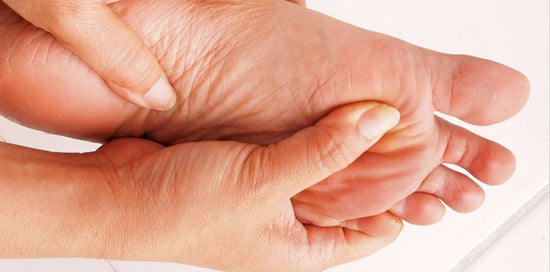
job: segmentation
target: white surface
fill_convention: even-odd
[[[549,181],[548,165],[549,151],[548,141],[549,111],[548,81],[549,73],[548,41],[549,5],[547,0],[512,1],[508,0],[482,0],[448,1],[426,0],[415,1],[375,0],[370,1],[354,0],[309,0],[310,7],[361,27],[395,36],[421,46],[444,52],[475,55],[505,63],[525,73],[531,79],[532,91],[531,99],[524,110],[511,120],[489,128],[469,127],[478,133],[505,145],[515,153],[518,161],[517,173],[507,184],[497,187],[485,187],[487,195],[485,204],[480,210],[469,214],[459,214],[449,211],[442,222],[430,227],[406,226],[401,236],[396,242],[370,257],[334,268],[328,271],[438,271],[450,271],[492,234],[503,224],[547,185]],[[492,247],[479,257],[466,271],[548,271],[548,254],[526,254],[526,248],[517,245],[524,243],[535,250],[548,244],[547,223],[534,220],[528,230],[511,232],[495,242],[496,250]],[[112,266],[106,266],[106,262],[92,260],[4,261],[0,262],[0,270],[13,271],[107,271],[135,272],[146,271],[196,271],[184,266],[154,263],[112,262]],[[46,149],[83,151],[93,149],[97,145],[90,145],[38,133],[29,138],[28,131],[22,132],[10,124],[0,121],[0,134],[7,141],[31,146],[37,138],[46,139],[38,145]],[[536,208],[534,217],[548,216],[548,210]],[[495,264],[502,262],[501,258],[507,258],[508,264],[495,269]],[[546,240],[532,240],[533,235],[546,235]],[[532,265],[526,270],[525,257]]]
[[[466,271],[471,272],[502,271],[523,271],[538,272],[550,271],[549,258],[549,197],[546,191],[545,197],[541,200],[525,215],[497,240],[492,244],[479,256],[470,265],[466,266]]]
[[[6,119],[0,116],[0,140],[10,143],[23,146],[50,151],[67,152],[86,152],[96,150],[100,145],[98,144],[55,135],[48,134],[43,132],[21,126]]]

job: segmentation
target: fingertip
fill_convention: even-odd
[[[151,108],[159,110],[169,110],[175,106],[176,102],[176,94],[169,81],[165,76],[161,76],[157,82],[147,91],[143,97],[146,104]]]
[[[286,0],[288,1],[298,5],[301,6],[305,7],[306,5],[306,0]]]
[[[111,90],[125,100],[142,107],[158,110],[169,110],[176,104],[176,93],[166,76],[157,58],[142,38],[117,15],[111,9],[107,4],[117,2],[109,0],[101,1],[75,1],[72,5],[80,12],[73,12],[63,5],[55,6],[53,16],[57,17],[54,24],[46,29],[76,55],[104,80]]]
[[[396,236],[400,233],[403,227],[403,223],[401,219],[397,216],[389,212],[385,212],[378,215],[367,217],[355,219],[346,220],[341,223],[341,226],[348,229],[359,231],[373,237]]]
[[[160,76],[155,79],[145,79],[149,75],[140,76],[144,74],[154,74],[140,69],[131,71],[131,67],[136,66],[131,63],[124,62],[121,66],[130,67],[124,70],[127,72],[121,71],[117,74],[112,74],[104,77],[104,79],[112,91],[128,102],[132,103],[140,107],[162,111],[166,111],[172,109],[177,102],[177,97],[176,92],[167,78],[158,65],[153,65],[158,67]],[[151,62],[156,62],[155,58],[147,60]],[[141,63],[146,60],[142,59]]]
[[[380,137],[399,123],[400,118],[400,114],[398,110],[392,107],[385,104],[378,104],[373,107],[368,109],[363,113],[359,119],[358,123],[359,129],[365,138],[369,140],[374,140]]]
[[[286,194],[283,199],[291,197],[347,167],[355,161],[379,139],[386,132],[395,126],[399,120],[399,112],[391,107],[377,102],[361,102],[343,106],[333,111],[312,126],[301,130],[291,137],[284,140],[275,145],[270,145],[260,150],[258,157],[269,157],[263,161],[271,162],[268,168],[275,172],[272,181],[277,187],[282,186]]]

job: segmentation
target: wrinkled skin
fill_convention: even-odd
[[[0,19],[0,70],[0,88],[3,98],[0,102],[1,113],[24,124],[45,130],[75,137],[99,140],[128,136],[143,137],[167,144],[204,140],[234,140],[263,145],[279,141],[312,124],[337,107],[357,101],[370,100],[384,102],[398,109],[402,115],[399,125],[349,167],[295,196],[293,202],[297,217],[306,222],[321,225],[335,225],[344,220],[378,214],[388,209],[412,223],[427,224],[440,220],[444,210],[439,198],[458,211],[471,211],[483,202],[483,190],[467,177],[444,167],[442,163],[457,164],[487,184],[503,183],[513,172],[515,163],[513,155],[500,145],[477,136],[434,116],[434,111],[440,111],[476,125],[490,125],[507,119],[519,111],[527,100],[530,85],[523,75],[500,64],[467,56],[441,54],[411,45],[391,37],[357,28],[285,1],[186,1],[164,0],[123,2],[112,6],[144,39],[153,50],[178,93],[178,105],[171,112],[155,112],[128,105],[112,94],[99,78],[47,34],[32,27],[2,7]]]
[[[347,221],[342,226],[322,227],[304,224],[296,218],[290,198],[297,193],[349,165],[400,121],[398,111],[386,105],[373,102],[360,102],[338,108],[313,125],[276,144],[265,146],[229,141],[209,141],[185,143],[166,147],[154,142],[141,139],[118,139],[108,142],[95,152],[80,154],[66,154],[40,151],[0,142],[0,179],[2,191],[0,221],[0,256],[4,258],[77,257],[177,262],[214,268],[225,271],[320,271],[328,267],[366,256],[393,241],[404,225],[398,217],[388,212],[375,216]]]

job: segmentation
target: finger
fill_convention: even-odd
[[[291,2],[297,4],[301,6],[306,6],[306,0],[288,0],[286,1]]]
[[[109,8],[105,2],[100,0],[92,1],[84,0],[72,1],[68,0],[48,1],[30,1],[6,0],[5,2],[14,10],[30,22],[39,27],[49,32],[69,49],[78,56],[91,68],[102,77],[110,88],[121,97],[140,106],[162,110],[170,109],[174,105],[176,100],[175,93],[171,85],[153,54],[138,35],[133,31]]]
[[[356,224],[360,230],[355,230],[351,228],[333,227],[321,227],[309,225],[305,226],[308,232],[308,239],[311,246],[310,251],[312,251],[311,256],[319,256],[321,259],[311,261],[322,265],[321,269],[331,266],[358,259],[369,255],[389,244],[396,239],[402,229],[403,225],[400,219],[388,213],[370,218]]]
[[[351,165],[310,188],[293,197],[293,203],[299,203],[296,214],[308,219],[320,216],[327,216],[331,218],[344,219],[358,218],[378,214],[387,210],[400,201],[417,190],[421,183],[439,161],[440,157],[435,156],[434,160],[429,158],[434,156],[432,150],[422,151],[425,156],[403,156],[403,152],[409,154],[410,150],[402,151],[389,156],[374,153],[369,150]],[[418,163],[419,158],[425,162],[426,158],[434,162]],[[394,166],[398,167],[379,167],[382,166]],[[418,148],[412,151],[417,152]]]
[[[380,214],[372,216],[359,218],[354,219],[342,220],[326,217],[317,217],[321,220],[307,221],[303,221],[298,218],[301,223],[305,224],[314,225],[320,227],[341,227],[362,232],[374,237],[386,236],[391,235],[395,232],[390,228],[388,229],[383,222],[389,218],[387,217],[391,217],[396,216],[388,212],[385,212]],[[293,205],[295,211],[297,207]]]
[[[475,182],[467,176],[463,174],[450,169],[442,165],[440,165],[433,170],[418,189],[418,192],[424,192],[435,196],[439,198],[452,209],[458,212],[470,212],[480,207],[484,201],[485,197],[483,189]]]
[[[305,224],[309,224],[322,227],[335,226],[340,226],[343,220],[342,219],[335,218],[319,212],[312,207],[310,203],[302,201],[298,199],[292,198],[291,200],[294,212],[296,217],[301,223]]]
[[[481,137],[463,128],[454,125],[439,118],[436,119],[439,132],[446,146],[442,159],[444,163],[455,164],[465,169],[475,177],[484,183],[493,185],[503,183],[511,177],[515,169],[515,157],[508,149],[494,142]]]
[[[164,146],[155,142],[153,142],[138,138],[130,138],[126,139],[116,139],[109,142],[100,147],[96,152],[89,155],[92,156],[103,156],[97,160],[103,162],[107,161],[114,167],[121,168],[130,164],[146,155],[164,148]]]
[[[433,224],[441,220],[445,213],[445,206],[440,202],[439,198],[431,194],[419,192],[415,192],[393,206],[390,210],[390,212],[408,222],[412,224],[421,225],[428,225]]]
[[[525,104],[528,98],[530,86],[527,78],[519,72],[498,63],[468,56],[436,54],[436,59],[431,71],[434,82],[433,96],[435,109],[439,111],[459,118],[467,122],[480,125],[487,125],[505,120],[517,113]]]
[[[258,150],[250,156],[243,169],[261,169],[260,181],[264,183],[269,180],[269,187],[274,187],[276,192],[284,192],[280,199],[287,199],[349,165],[371,146],[386,132],[395,126],[399,121],[399,112],[393,108],[384,104],[373,102],[363,102],[344,106],[335,110],[314,125],[301,131],[281,142]]]
[[[50,35],[33,27],[0,1],[0,78],[0,114],[17,116],[17,122],[36,129],[77,138],[82,138],[95,141],[103,141],[113,137],[113,132],[117,130],[129,115],[135,114],[137,108],[129,103],[125,103],[114,94],[100,77],[59,43]]]
[[[366,234],[370,236],[377,237],[390,236],[394,234],[397,228],[396,227],[400,225],[400,221],[391,212],[385,212],[374,216],[365,217],[356,219],[352,219],[346,220],[340,223],[340,226],[349,229],[359,231]],[[388,222],[393,223],[398,225],[388,228]]]

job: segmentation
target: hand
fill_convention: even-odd
[[[302,6],[306,6],[306,1],[304,0],[290,0],[288,1]]]
[[[175,93],[155,57],[139,36],[130,28],[109,8],[108,4],[119,0],[59,0],[51,1],[29,0],[2,0],[12,9],[31,23],[49,32],[66,47],[88,65],[105,80],[110,89],[126,100],[141,106],[154,109],[167,110],[173,107],[176,101]]]
[[[369,100],[384,101],[400,110],[402,117],[399,125],[351,166],[292,199],[302,221],[322,225],[377,214],[393,207],[392,212],[414,223],[432,223],[441,218],[444,210],[439,198],[458,211],[469,211],[478,207],[484,199],[482,189],[470,179],[445,167],[442,163],[456,164],[465,168],[477,178],[489,184],[497,184],[506,180],[515,168],[512,153],[501,146],[435,117],[432,113],[437,110],[479,125],[488,125],[507,119],[521,109],[528,96],[528,83],[523,75],[502,65],[472,57],[441,54],[414,46],[387,36],[359,29],[306,9],[280,1],[251,1],[219,5],[185,5],[181,2],[166,1],[122,2],[112,7],[143,37],[157,37],[154,47],[160,62],[178,91],[179,103],[173,111],[163,113],[141,110],[125,105],[105,91],[106,86],[50,38],[3,11],[1,55],[11,62],[0,65],[10,72],[0,79],[3,99],[0,103],[1,112],[30,126],[73,136],[101,139],[126,136],[147,137],[163,143],[178,143],[183,141],[228,139],[260,144],[276,142],[315,122],[334,108],[356,101]],[[150,22],[151,17],[166,19]],[[60,102],[57,97],[69,98]]]
[[[156,143],[138,139],[116,140],[105,145],[96,152],[82,155],[52,153],[20,149],[3,144],[0,149],[0,183],[4,197],[0,201],[3,211],[0,215],[0,257],[37,257],[66,256],[149,260],[179,262],[232,271],[316,271],[370,254],[395,239],[402,227],[401,221],[389,213],[349,221],[342,226],[325,228],[303,224],[296,219],[290,200],[292,196],[350,164],[399,121],[399,114],[395,109],[379,103],[356,103],[336,110],[311,127],[304,129],[282,142],[265,147],[234,142],[202,142],[181,144],[166,148]],[[23,226],[28,227],[37,231],[27,232]],[[58,163],[64,171],[56,168]]]

